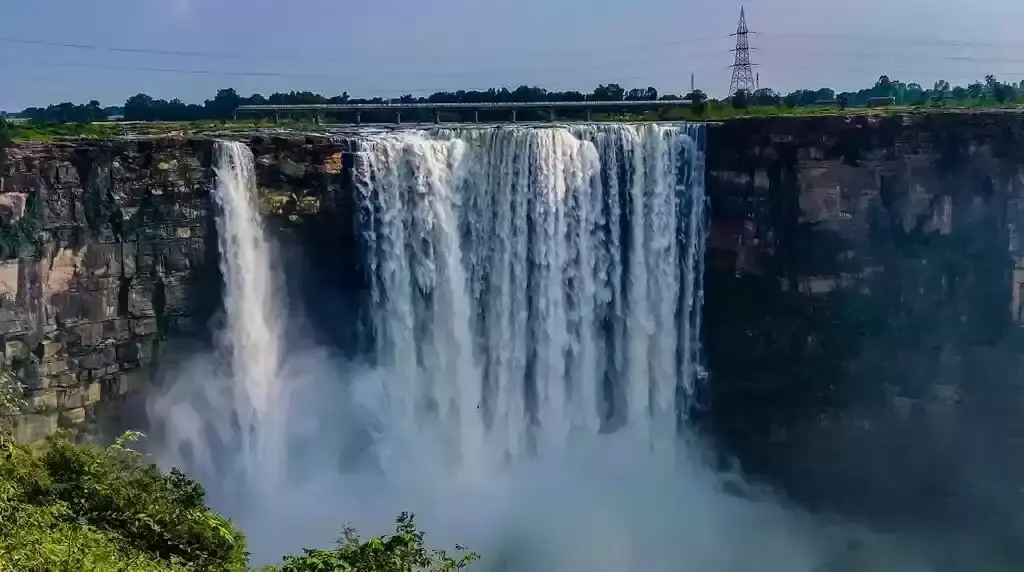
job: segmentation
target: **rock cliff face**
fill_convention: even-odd
[[[220,305],[220,282],[211,190],[213,140],[174,138],[69,144],[22,144],[7,149],[0,163],[0,335],[4,369],[15,374],[26,388],[27,412],[17,419],[17,438],[36,441],[62,427],[82,434],[108,421],[116,425],[122,400],[153,381],[156,366],[173,355],[174,341],[208,335],[207,321]],[[341,149],[325,140],[256,138],[252,139],[261,185],[262,208],[285,219],[320,210],[323,197],[336,197],[341,179]]]
[[[707,397],[711,405],[700,422],[754,473],[769,475],[811,502],[845,498],[920,506],[972,480],[998,484],[1002,492],[1021,489],[1005,475],[1024,475],[1021,366],[1024,293],[1024,123],[1018,115],[987,113],[841,118],[787,118],[732,121],[708,127],[707,178],[711,218],[704,333],[711,376]],[[19,438],[36,439],[62,426],[84,431],[118,412],[125,395],[150,382],[156,366],[173,356],[174,340],[205,335],[209,318],[218,310],[220,285],[212,207],[212,140],[195,138],[13,146],[0,162],[0,328],[5,368],[18,374],[26,385],[30,412],[19,419]],[[354,143],[318,137],[253,137],[248,138],[255,155],[263,208],[285,241],[297,241],[317,274],[340,290],[359,291],[352,233],[355,210],[350,169]],[[960,503],[995,502],[999,494],[980,493]],[[320,307],[310,319],[336,319]],[[934,507],[956,515],[958,506]]]
[[[968,519],[983,512],[1006,516],[1005,526],[1018,526],[1024,438],[1020,324],[1024,321],[1024,247],[1019,236],[1024,224],[1024,125],[1018,115],[990,113],[885,117],[780,119],[730,122],[710,130],[707,181],[712,210],[705,330],[711,376],[708,427],[736,453],[749,471],[772,476],[802,499],[834,505],[842,498],[850,502],[841,509]]]

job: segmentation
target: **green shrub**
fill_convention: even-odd
[[[175,469],[166,475],[126,445],[140,435],[129,431],[109,447],[71,443],[63,433],[34,446],[13,443],[10,419],[23,408],[23,391],[10,372],[0,372],[0,572],[43,572],[114,571],[127,572],[246,571],[248,558],[244,536],[228,520],[206,508],[204,488]],[[428,551],[424,546],[424,535],[416,527],[411,514],[398,517],[395,534],[361,542],[352,528],[346,528],[335,550],[305,550],[303,555],[285,557],[281,566],[266,571],[293,572],[413,572],[451,572],[462,569],[479,557],[471,552],[454,558],[443,551]]]
[[[281,572],[451,572],[464,569],[480,557],[474,553],[466,553],[457,558],[450,556],[444,551],[426,550],[424,543],[424,533],[418,530],[411,514],[404,513],[397,519],[395,534],[361,542],[354,529],[346,527],[336,549],[331,550],[305,549],[303,556],[288,556],[277,570]],[[464,547],[456,546],[457,551],[464,552]]]
[[[14,444],[7,435],[3,437],[0,464],[0,571],[101,570],[246,570],[247,556],[244,537],[229,521],[206,508],[203,488],[176,470],[166,475],[124,445],[134,434],[128,434],[108,448],[71,444],[64,435],[51,438],[44,445],[32,447]]]

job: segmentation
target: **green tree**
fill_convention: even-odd
[[[876,82],[872,90],[871,97],[889,97],[893,95],[893,84],[889,77],[889,76],[882,74]]]
[[[241,98],[233,88],[219,89],[213,100],[207,100],[204,105],[211,118],[218,118],[223,119],[230,118],[241,103]]]
[[[477,553],[466,553],[462,546],[455,547],[461,555],[455,558],[442,550],[432,551],[425,548],[424,533],[418,530],[410,513],[404,513],[397,518],[395,534],[372,539],[364,542],[360,540],[354,529],[347,527],[334,550],[305,549],[303,556],[288,556],[277,569],[281,572],[451,572],[464,569],[471,563],[479,559]]]
[[[934,83],[932,98],[936,103],[941,103],[951,91],[949,82],[945,80],[939,80]]]
[[[703,116],[706,110],[706,104],[708,97],[701,89],[694,89],[683,98],[691,102],[691,109],[696,116]]]
[[[591,96],[592,99],[598,101],[620,101],[624,99],[626,90],[619,85],[614,83],[606,85],[602,84],[595,88]]]
[[[968,98],[971,99],[977,100],[982,98],[984,94],[985,88],[985,84],[976,81],[968,85],[967,90]]]
[[[750,95],[744,90],[737,90],[733,95],[731,99],[731,104],[734,109],[740,110],[744,110],[748,108],[750,103]]]
[[[766,106],[779,105],[782,101],[782,96],[770,88],[761,88],[753,92],[753,100],[755,105]]]

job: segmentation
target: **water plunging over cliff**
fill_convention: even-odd
[[[698,367],[704,224],[703,157],[698,141],[699,127],[650,124],[571,128],[505,128],[456,132],[398,132],[361,140],[355,175],[363,206],[363,228],[372,286],[372,312],[377,364],[395,371],[396,383],[386,391],[393,424],[385,430],[403,444],[429,427],[445,443],[447,459],[471,471],[529,455],[561,455],[571,439],[615,431],[627,431],[653,447],[671,448],[682,403],[692,394]]]
[[[217,220],[221,271],[225,282],[224,299],[226,325],[220,337],[221,347],[230,358],[231,375],[237,381],[232,387],[235,410],[241,430],[241,452],[246,472],[261,471],[269,478],[283,469],[285,463],[283,415],[287,410],[286,393],[282,389],[281,346],[284,331],[278,315],[283,303],[276,291],[277,278],[273,271],[272,249],[264,236],[258,209],[252,152],[243,143],[226,141],[215,144],[217,184],[215,196],[219,209]]]
[[[228,481],[247,481],[247,487],[262,491],[280,485],[287,465],[287,422],[290,393],[282,381],[283,331],[281,316],[283,300],[274,266],[274,249],[265,237],[257,205],[253,155],[245,143],[218,141],[214,147],[214,165],[217,181],[214,193],[221,273],[224,281],[224,321],[217,334],[216,356],[191,362],[165,392],[150,400],[150,415],[163,422],[162,458],[170,464],[183,465],[208,482],[218,475]]]

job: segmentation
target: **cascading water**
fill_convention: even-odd
[[[203,481],[215,506],[238,520],[247,532],[256,563],[272,563],[286,552],[329,544],[341,526],[350,522],[366,534],[386,534],[399,511],[413,510],[435,547],[463,543],[484,554],[479,570],[577,572],[705,570],[710,572],[811,571],[819,557],[815,526],[769,502],[751,501],[721,492],[721,479],[697,459],[678,428],[701,374],[699,343],[705,227],[702,128],[694,125],[619,125],[394,132],[360,137],[353,175],[360,205],[359,227],[369,287],[366,304],[373,349],[369,365],[335,363],[289,330],[287,349],[282,317],[285,300],[255,205],[253,157],[241,143],[216,144],[218,226],[226,319],[216,360],[194,359],[150,405],[150,413],[164,424],[161,462],[183,466]]]
[[[150,415],[163,423],[164,439],[162,457],[171,463],[188,467],[207,482],[216,473],[229,473],[232,481],[250,480],[249,487],[263,491],[280,485],[287,464],[285,438],[289,394],[282,382],[282,324],[279,314],[283,301],[278,291],[273,249],[264,236],[257,203],[253,155],[244,143],[218,140],[214,146],[216,220],[220,255],[220,267],[224,283],[224,325],[217,333],[217,355],[211,364],[197,359],[164,394],[150,400]]]
[[[215,196],[220,211],[217,221],[221,266],[225,287],[224,303],[227,324],[221,336],[221,346],[229,353],[234,395],[235,411],[239,419],[243,465],[248,472],[263,471],[267,482],[277,484],[276,476],[285,465],[282,437],[285,433],[281,416],[287,410],[286,393],[282,391],[281,347],[283,330],[277,314],[283,303],[276,293],[277,278],[273,270],[272,250],[264,235],[258,211],[253,156],[248,147],[240,142],[220,141],[215,146],[216,173],[218,181]]]
[[[400,384],[387,388],[388,403],[403,443],[427,426],[441,432],[448,459],[469,471],[529,456],[562,454],[571,438],[624,429],[657,447],[673,444],[681,395],[690,395],[697,375],[701,282],[698,276],[704,239],[704,196],[699,127],[650,124],[572,128],[507,128],[434,133],[406,132],[385,134],[362,140],[356,175],[364,210],[363,225],[372,284],[372,315],[378,365],[395,371]]]

